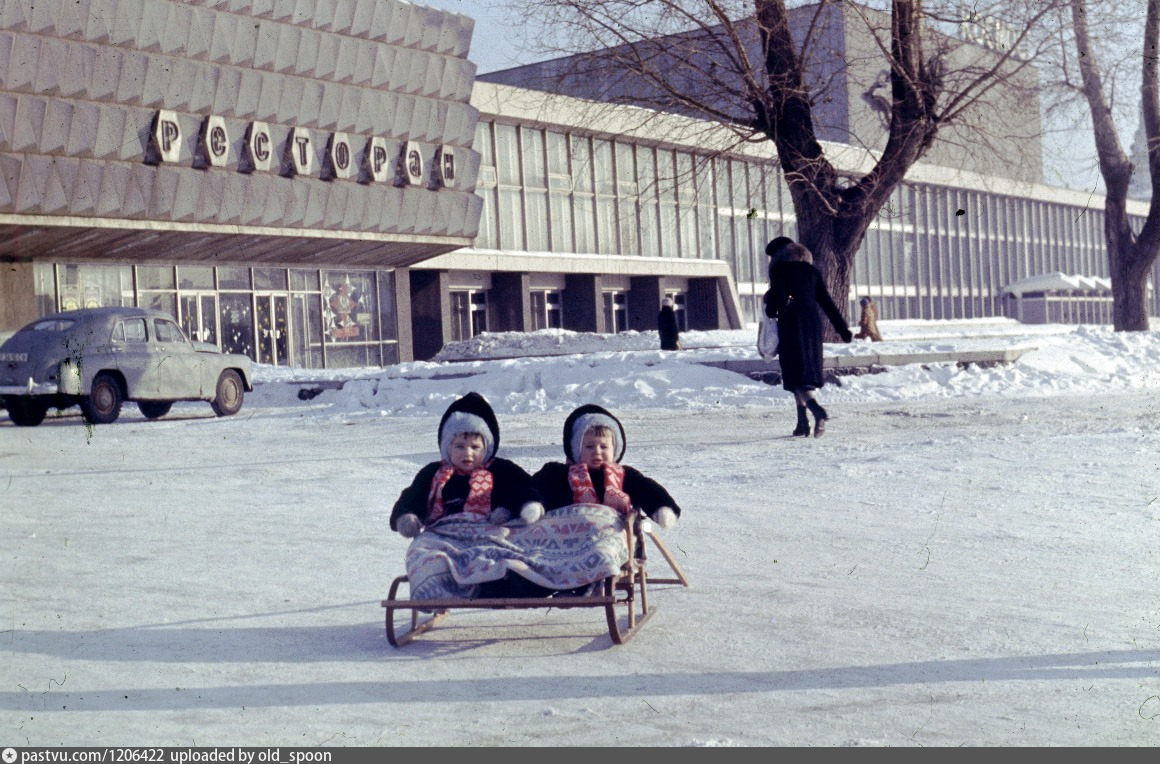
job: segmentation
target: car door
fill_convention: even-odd
[[[153,317],[151,321],[150,352],[153,370],[152,379],[154,386],[150,397],[165,400],[176,400],[198,398],[202,397],[202,376],[198,354],[175,321],[167,318]]]
[[[150,374],[151,356],[145,318],[126,318],[117,322],[114,328],[111,346],[116,368],[120,371],[126,382],[128,396],[132,398],[141,396],[144,392],[156,388]]]

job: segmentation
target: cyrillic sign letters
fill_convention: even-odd
[[[456,160],[454,146],[437,145],[428,163],[421,145],[412,141],[403,142],[392,159],[392,143],[380,136],[367,137],[362,145],[360,137],[334,131],[329,134],[321,157],[322,165],[319,177],[325,180],[356,178],[360,183],[394,183],[398,185],[425,186],[432,189],[454,188],[456,184]],[[311,130],[301,127],[292,127],[283,146],[275,148],[269,125],[261,121],[252,121],[247,126],[236,161],[239,172],[267,172],[274,170],[287,177],[314,175],[315,138]],[[218,115],[208,115],[202,121],[193,150],[192,165],[200,169],[228,166],[231,141],[226,120]],[[173,163],[180,161],[183,137],[177,113],[170,110],[158,110],[153,117],[145,159],[150,164]]]

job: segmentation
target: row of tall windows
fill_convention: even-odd
[[[480,121],[474,142],[483,159],[477,193],[485,200],[476,248],[539,252],[717,259],[730,263],[748,321],[757,320],[767,272],[764,244],[780,234],[796,238],[796,222],[788,189],[777,163],[708,155],[548,129]],[[854,316],[860,295],[873,295],[883,318],[968,318],[1006,315],[1003,287],[1022,278],[1056,271],[1089,276],[1108,276],[1101,209],[916,183],[898,187],[867,233],[855,257],[848,308]],[[614,327],[617,313],[605,297],[605,319]],[[1160,314],[1160,302],[1150,310]]]
[[[252,268],[243,266],[38,264],[34,280],[42,314],[85,307],[116,306],[140,306],[164,311],[175,317],[188,338],[221,346],[225,351],[243,354],[260,363],[310,368],[380,366],[399,362],[393,271]]]

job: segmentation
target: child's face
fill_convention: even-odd
[[[460,433],[453,437],[450,447],[450,454],[452,466],[462,474],[467,474],[481,466],[486,447],[484,439],[481,435],[474,433]]]
[[[600,467],[606,463],[615,463],[614,441],[611,433],[589,431],[583,437],[581,444],[580,462],[590,467]]]

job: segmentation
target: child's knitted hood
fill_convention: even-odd
[[[470,392],[449,405],[439,424],[438,439],[441,458],[446,463],[450,463],[450,447],[454,436],[463,433],[473,433],[481,435],[485,442],[484,464],[490,462],[497,452],[500,439],[500,432],[497,419],[488,401],[478,392]]]
[[[565,420],[563,434],[563,446],[568,463],[577,463],[584,434],[592,427],[602,425],[609,427],[613,433],[615,458],[617,463],[622,460],[626,446],[626,436],[621,422],[607,410],[595,404],[586,404],[575,409]]]

